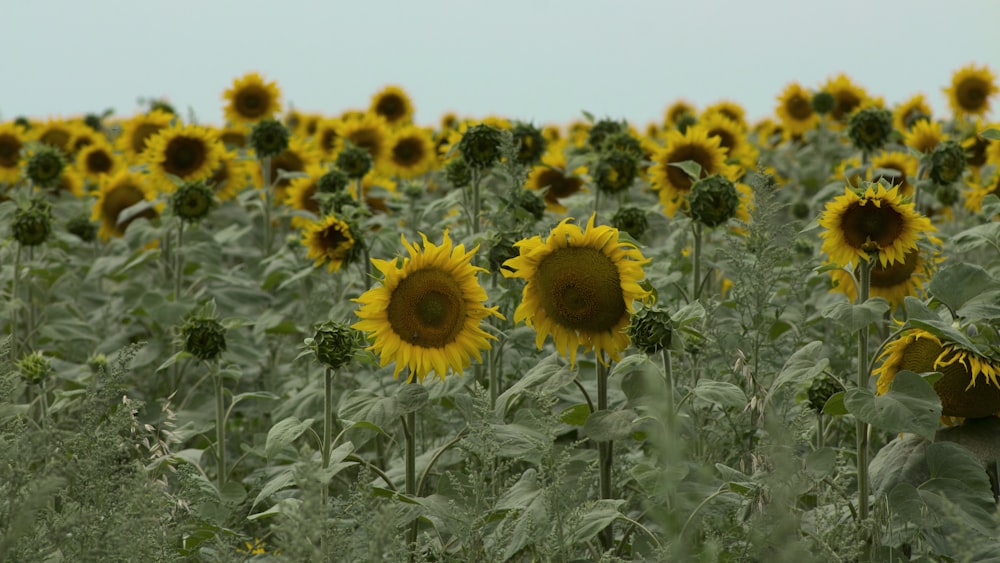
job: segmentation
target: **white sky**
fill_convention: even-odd
[[[947,111],[942,88],[948,84],[953,71],[968,63],[985,64],[1000,75],[1000,0],[490,0],[359,0],[323,2],[303,0],[0,0],[0,118],[66,116],[113,107],[118,114],[133,114],[139,97],[165,97],[182,112],[192,108],[201,122],[222,123],[221,94],[235,78],[253,69],[279,84],[285,99],[301,109],[331,114],[367,105],[372,94],[388,83],[401,85],[413,98],[418,123],[434,123],[449,109],[465,116],[499,115],[542,123],[565,123],[587,110],[599,117],[626,118],[639,125],[658,118],[669,103],[682,96],[701,107],[723,98],[738,101],[754,119],[772,113],[777,94],[792,80],[812,88],[841,70],[891,105],[923,91],[937,112]],[[1000,99],[993,99],[993,120],[1000,116]]]

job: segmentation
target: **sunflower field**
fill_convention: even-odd
[[[1000,561],[1000,125],[988,119],[1000,89],[991,69],[973,64],[957,70],[945,85],[950,112],[936,116],[923,94],[890,104],[841,73],[816,86],[792,83],[776,94],[772,115],[753,122],[737,100],[702,106],[680,98],[645,126],[588,114],[570,123],[533,123],[496,115],[476,119],[447,113],[432,127],[414,122],[414,101],[401,86],[385,86],[358,110],[309,113],[290,107],[278,83],[250,72],[220,89],[220,125],[209,125],[153,98],[136,115],[94,114],[70,118],[0,120],[0,561],[455,561]]]

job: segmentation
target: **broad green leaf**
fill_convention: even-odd
[[[939,315],[928,307],[923,301],[911,296],[904,296],[904,307],[906,311],[907,319],[938,321],[940,320]]]
[[[745,393],[741,388],[731,383],[711,380],[707,379],[703,379],[698,381],[697,385],[691,391],[695,398],[707,404],[721,407],[742,408],[746,406],[747,400]]]
[[[288,497],[290,498],[283,498],[268,509],[258,513],[251,514],[246,518],[252,521],[257,519],[266,518],[287,512],[292,513],[296,511],[303,501],[301,499]]]
[[[537,387],[540,394],[552,393],[571,383],[575,375],[561,359],[557,354],[552,354],[544,359],[532,368],[513,385],[499,396],[496,403],[495,413],[499,416],[505,415],[512,399],[526,390]]]
[[[1000,129],[992,128],[988,128],[978,134],[979,136],[989,140],[996,141],[1000,140]]]
[[[904,370],[897,373],[888,392],[876,397],[870,390],[854,388],[847,391],[844,401],[848,411],[860,420],[884,431],[891,432],[913,432],[933,441],[934,435],[940,424],[941,408],[940,399],[930,384],[917,374]]]
[[[675,162],[668,163],[668,166],[672,166],[680,169],[693,180],[697,181],[701,177],[702,169],[701,165],[697,161],[688,160],[680,162],[673,163]]]
[[[848,411],[845,405],[845,392],[841,391],[833,394],[828,399],[823,408],[823,413],[836,416],[847,415]]]
[[[290,444],[309,428],[313,422],[312,418],[301,421],[296,417],[292,416],[282,420],[273,426],[268,432],[265,444],[265,453],[268,459],[272,458],[284,448]]]
[[[583,429],[584,434],[595,441],[608,441],[626,439],[631,435],[633,428],[633,423],[636,419],[636,413],[630,410],[598,410],[589,415],[585,423]]]
[[[871,460],[869,466],[872,489],[875,494],[881,494],[893,491],[899,484],[907,484],[914,487],[931,478],[926,462],[926,449],[932,443],[922,437],[912,434],[904,434],[894,438],[879,450]]]
[[[983,293],[967,301],[956,313],[960,318],[971,319],[995,319],[1000,318],[1000,290],[996,290]]]
[[[967,448],[959,444],[948,441],[940,441],[932,444],[927,448],[926,457],[931,477],[956,479],[968,485],[975,490],[989,491],[991,486],[988,475],[981,461]]]
[[[246,499],[247,493],[242,484],[236,481],[227,481],[220,492],[219,496],[221,501],[227,505],[232,506],[238,505]]]
[[[995,246],[1000,244],[1000,222],[994,221],[974,226],[964,230],[954,235],[951,239],[951,243],[957,252],[968,252],[989,245]],[[984,203],[983,208],[983,214],[988,218],[1000,213],[1000,204],[989,209]]]
[[[781,371],[772,384],[768,393],[769,397],[774,394],[777,389],[787,383],[792,382],[803,384],[812,380],[826,369],[829,365],[829,358],[819,356],[824,344],[820,341],[814,341],[807,344],[795,352],[785,363]]]
[[[676,327],[680,328],[696,322],[700,322],[704,317],[706,312],[700,301],[694,301],[689,303],[671,315],[671,319]]]
[[[493,438],[499,446],[497,456],[523,459],[536,457],[550,440],[545,434],[532,428],[518,424],[492,424]]]
[[[400,386],[396,394],[397,403],[401,414],[406,414],[417,411],[427,403],[429,394],[427,388],[418,383],[413,383]]]
[[[585,403],[581,403],[565,409],[560,413],[559,418],[562,422],[575,426],[583,426],[591,413],[589,405]]]
[[[266,482],[255,499],[251,508],[256,507],[260,502],[269,498],[275,493],[281,490],[292,486],[296,484],[294,466],[291,465],[280,468],[274,476]]]
[[[619,377],[622,390],[631,404],[646,404],[663,401],[666,391],[666,385],[663,373],[659,366],[653,362],[644,354],[636,354],[626,358],[611,371],[611,378]]]
[[[948,341],[956,343],[970,351],[974,352],[980,355],[986,355],[979,351],[977,347],[961,332],[956,329],[948,323],[941,321],[912,319],[908,321],[908,325],[922,329],[936,336],[944,341]]]
[[[394,422],[401,413],[396,396],[387,397],[378,395],[367,389],[356,389],[347,392],[344,396],[338,410],[338,415],[343,418],[354,420],[363,420],[371,422],[380,427],[384,427],[388,424]]]
[[[837,469],[837,454],[835,448],[826,447],[813,451],[806,455],[805,460],[805,471],[817,479],[831,474]]]
[[[589,540],[621,516],[620,507],[626,501],[621,499],[604,499],[595,501],[588,505],[586,510],[577,522],[575,527],[570,531],[569,538],[572,544],[579,544]]]
[[[848,329],[853,334],[865,327],[882,319],[889,310],[889,303],[883,298],[877,297],[860,304],[839,301],[825,308],[821,313],[823,317],[833,319]]]
[[[993,193],[990,193],[983,198],[981,205],[981,213],[984,217],[993,218],[1000,214],[1000,197]],[[996,236],[992,240],[997,241]],[[991,224],[998,224],[995,221]]]
[[[929,293],[954,311],[958,311],[965,303],[979,295],[987,292],[1000,290],[1000,282],[994,278],[984,269],[977,265],[962,262],[952,264],[943,268],[934,274],[929,283]]]

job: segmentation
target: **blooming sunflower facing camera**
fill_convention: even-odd
[[[943,89],[948,96],[950,106],[955,116],[981,116],[987,114],[990,110],[990,98],[1000,91],[996,84],[996,77],[987,66],[968,65],[960,69],[953,74],[951,87]]]
[[[167,193],[174,191],[175,186],[168,176],[174,176],[185,181],[194,181],[210,178],[218,167],[225,151],[223,146],[213,131],[203,127],[194,125],[175,125],[160,131],[149,140],[141,159],[149,165],[151,175],[158,188]]]
[[[687,161],[696,162],[701,168],[701,179],[716,173],[732,179],[736,172],[735,167],[726,165],[727,149],[723,148],[721,138],[709,135],[708,130],[700,125],[692,125],[683,133],[675,129],[667,133],[664,147],[653,156],[653,164],[649,170],[653,189],[659,191],[659,198],[667,216],[672,217],[682,206],[695,181],[677,165]]]
[[[478,246],[467,252],[462,244],[454,245],[446,231],[441,245],[434,245],[422,234],[423,246],[401,239],[410,256],[401,260],[371,260],[384,277],[382,285],[366,292],[354,300],[362,305],[355,314],[362,320],[351,327],[368,333],[372,344],[367,348],[378,354],[383,367],[395,360],[394,377],[408,367],[407,382],[422,381],[432,369],[442,380],[449,370],[460,373],[471,364],[472,357],[481,362],[481,351],[491,348],[488,340],[496,338],[480,329],[480,321],[491,315],[503,318],[495,307],[487,308],[482,304],[488,296],[477,280],[477,272],[486,271],[470,264]]]
[[[224,109],[226,119],[231,123],[255,123],[263,119],[272,117],[282,109],[279,101],[280,91],[275,82],[267,82],[257,73],[251,72],[235,80],[230,88],[224,92],[223,97],[227,103]]]
[[[937,230],[928,218],[915,211],[913,203],[904,202],[897,186],[887,190],[883,184],[867,184],[863,192],[845,188],[845,194],[830,200],[818,224],[826,229],[820,235],[823,240],[821,248],[836,265],[858,264],[872,253],[877,253],[877,262],[885,267],[904,259],[906,252],[917,247],[917,240],[921,234]]]
[[[538,236],[516,242],[520,255],[507,260],[501,272],[505,277],[526,279],[521,302],[515,312],[515,322],[523,321],[536,330],[536,346],[541,349],[547,336],[551,334],[558,352],[574,363],[580,346],[586,351],[597,350],[598,361],[607,366],[605,354],[616,361],[630,342],[625,330],[630,321],[634,300],[643,299],[650,294],[637,283],[644,277],[642,266],[649,262],[636,247],[619,239],[619,231],[609,226],[594,226],[595,215],[591,215],[585,229],[571,223],[571,217],[561,221],[545,240]]]
[[[346,261],[352,258],[352,254],[355,250],[355,240],[347,223],[334,216],[328,216],[322,219],[306,223],[303,232],[302,244],[308,248],[307,257],[315,259],[315,267],[319,267],[326,262],[329,272],[338,271]]]

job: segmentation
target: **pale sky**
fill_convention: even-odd
[[[333,115],[350,108],[366,108],[372,94],[389,83],[403,87],[415,101],[417,123],[432,124],[449,109],[473,118],[493,114],[539,123],[567,123],[586,110],[600,117],[625,118],[638,125],[659,119],[666,105],[682,97],[702,107],[723,98],[741,103],[752,119],[772,114],[777,94],[792,80],[813,88],[840,71],[892,106],[921,91],[940,115],[948,109],[942,90],[956,69],[973,62],[1000,74],[1000,0],[617,0],[393,1],[223,0],[0,0],[0,119],[65,117],[112,107],[120,116],[135,113],[140,97],[166,97],[182,114],[191,108],[202,123],[222,122],[222,92],[238,77],[253,70],[278,83],[286,106]],[[992,119],[1000,117],[1000,99],[993,99]]]

